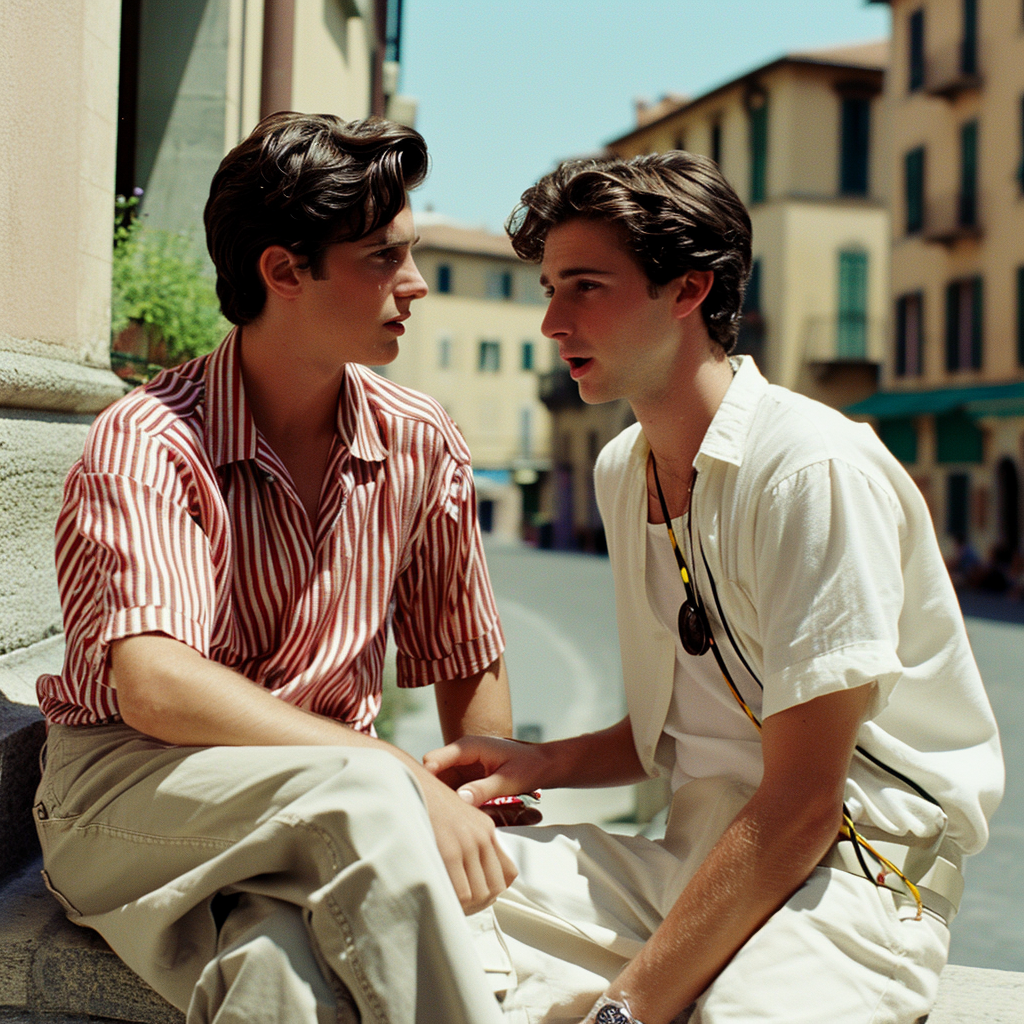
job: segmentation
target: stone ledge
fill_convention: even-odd
[[[41,881],[38,859],[6,882],[0,890],[0,1022],[26,1021],[35,1024],[76,1024],[83,1020],[124,1021],[140,1024],[182,1024],[185,1016],[163,999],[123,964],[97,933],[71,924]]]
[[[126,967],[95,932],[72,925],[42,884],[36,861],[0,888],[0,1024],[106,1024],[114,1021],[141,1024],[183,1024],[183,1015],[153,991]],[[1020,1024],[1024,1002],[1024,973],[948,965],[942,974],[937,1005],[928,1018],[928,1024]]]
[[[111,370],[40,356],[0,350],[0,407],[83,413],[97,413],[127,392],[127,386]]]

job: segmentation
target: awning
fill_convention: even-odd
[[[921,415],[946,413],[961,408],[971,417],[994,416],[1024,416],[1024,381],[1015,383],[926,390],[878,392],[866,399],[845,408],[846,414],[887,419],[904,418]]]

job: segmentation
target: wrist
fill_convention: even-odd
[[[643,1024],[639,1019],[633,1016],[625,999],[614,999],[602,994],[588,1013],[581,1024]]]

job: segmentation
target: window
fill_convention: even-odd
[[[946,532],[954,537],[966,538],[968,530],[968,490],[969,478],[967,473],[951,473],[947,478],[946,525]]]
[[[908,235],[922,230],[924,223],[924,199],[925,153],[924,147],[919,147],[905,154],[904,171],[905,229]]]
[[[449,369],[451,366],[451,355],[452,345],[451,338],[447,337],[440,337],[437,343],[437,365],[439,369]]]
[[[1024,266],[1017,267],[1016,278],[1017,331],[1017,358],[1019,366],[1024,366]]]
[[[978,74],[977,46],[978,40],[977,29],[978,25],[976,0],[963,0],[963,33],[960,58],[960,70],[965,75],[974,75]]]
[[[503,299],[510,299],[512,295],[512,282],[513,276],[511,271],[489,271],[487,275],[486,288],[486,294],[488,298]]]
[[[917,462],[917,432],[913,418],[894,418],[879,421],[879,434],[882,441],[894,456],[905,464],[912,464]]]
[[[948,283],[946,298],[946,369],[951,372],[966,369],[980,369],[982,364],[982,332],[983,282],[980,276]]]
[[[842,195],[867,195],[870,139],[870,99],[863,97],[842,97],[840,191]]]
[[[867,283],[868,253],[861,251],[840,251],[839,256],[838,312],[837,320],[836,355],[841,359],[865,359],[867,352]]]
[[[980,465],[983,461],[983,436],[981,428],[965,413],[960,409],[935,416],[937,462],[941,464],[970,463]]]
[[[443,263],[437,265],[436,291],[440,294],[448,294],[451,292],[452,278],[452,267],[448,264]]]
[[[896,301],[896,339],[895,372],[896,376],[920,376],[923,372],[923,292],[918,291],[901,296]]]
[[[722,128],[720,119],[717,119],[712,122],[711,128],[710,145],[711,151],[710,155],[712,160],[721,168],[722,146]]]
[[[750,272],[743,298],[742,315],[736,349],[737,354],[751,355],[760,368],[764,368],[764,352],[765,328],[761,305],[762,301],[762,264],[760,258],[755,258],[752,263]]]
[[[686,149],[685,140],[685,135],[681,132],[676,134],[674,141],[674,149],[678,151],[682,151]]]
[[[481,340],[479,344],[478,357],[478,371],[483,372],[500,372],[500,342],[492,340]]]
[[[908,90],[912,92],[923,87],[925,78],[924,34],[924,9],[919,9],[910,14],[908,27],[909,65]]]
[[[1020,102],[1020,114],[1019,135],[1018,142],[1020,150],[1020,161],[1017,173],[1018,181],[1022,194],[1024,194],[1024,96],[1022,96]]]
[[[958,207],[958,224],[963,227],[974,227],[977,222],[977,177],[978,173],[977,160],[978,123],[975,119],[964,124],[961,128],[961,180]]]
[[[520,368],[524,371],[532,371],[534,368],[534,346],[532,341],[523,341],[521,345],[521,353]]]
[[[768,131],[768,99],[764,93],[754,92],[751,97],[751,104],[749,112],[750,174],[751,175],[750,198],[752,203],[763,202],[766,198]]]

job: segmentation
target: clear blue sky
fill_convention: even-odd
[[[433,169],[427,182],[412,198],[416,211],[429,206],[458,220],[498,230],[523,190],[562,158],[591,152],[634,126],[634,98],[656,99],[668,91],[695,96],[790,51],[877,39],[889,34],[889,6],[854,0],[514,0],[404,0],[401,91],[419,99],[417,126],[430,147]]]

